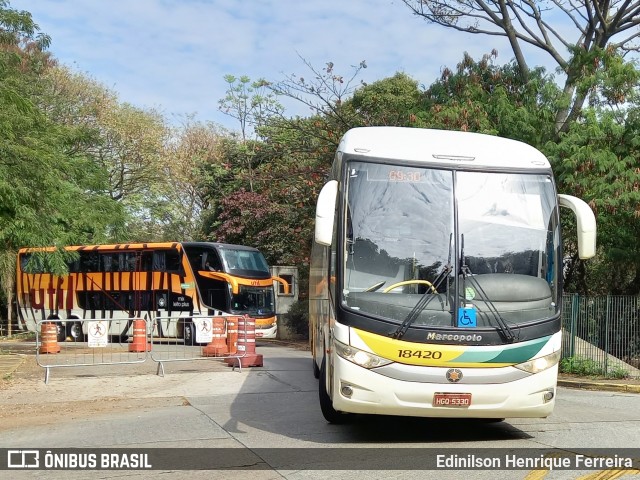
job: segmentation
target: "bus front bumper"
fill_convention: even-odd
[[[271,339],[275,339],[277,334],[277,324],[264,325],[260,325],[256,321],[256,327],[255,332],[256,338]]]
[[[557,365],[539,373],[504,383],[499,383],[495,368],[485,369],[491,373],[492,383],[484,383],[464,384],[464,378],[458,383],[449,383],[445,378],[445,373],[449,368],[442,368],[442,383],[432,383],[412,382],[391,378],[361,367],[335,355],[333,378],[333,405],[335,410],[353,413],[426,417],[472,418],[542,418],[551,414],[555,403],[557,376]],[[466,406],[433,406],[436,393],[460,398],[460,394],[470,394],[470,404]],[[476,377],[479,369],[473,369]],[[464,376],[465,369],[461,369]]]

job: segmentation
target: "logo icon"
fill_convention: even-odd
[[[39,468],[39,450],[7,450],[7,468]]]
[[[461,370],[457,369],[449,369],[446,373],[446,378],[449,382],[453,383],[457,383],[458,382],[463,378],[463,374]]]

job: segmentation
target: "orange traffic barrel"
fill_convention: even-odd
[[[151,350],[151,344],[147,342],[146,324],[145,320],[139,319],[135,319],[133,322],[133,337],[132,341],[129,345],[129,352],[145,352]]]
[[[239,317],[227,317],[227,349],[229,354],[234,354],[237,352],[238,330]]]
[[[225,361],[229,366],[233,366],[239,363],[242,367],[263,366],[263,356],[260,354],[256,354],[256,344],[255,319],[246,316],[239,318],[237,348],[236,358],[230,358]]]
[[[239,353],[243,353],[247,355],[255,354],[256,350],[256,345],[255,320],[246,316],[240,319],[239,326],[239,335],[237,343],[238,343],[237,349]]]
[[[225,327],[225,317],[212,317],[212,341],[202,349],[202,355],[206,357],[212,357],[226,355],[228,351],[226,340]]]
[[[52,322],[41,323],[41,344],[39,350],[40,354],[44,354],[59,353],[61,350],[57,340],[58,327],[56,323]]]

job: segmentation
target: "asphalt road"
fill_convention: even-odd
[[[115,367],[85,367],[53,369],[48,385],[41,367],[18,369],[31,374],[17,374],[0,389],[0,449],[123,449],[129,453],[161,448],[165,459],[154,459],[166,466],[160,470],[102,470],[93,472],[68,470],[11,471],[11,478],[73,479],[78,478],[222,478],[226,479],[389,478],[461,478],[495,479],[497,472],[491,468],[461,472],[458,468],[421,470],[421,458],[434,452],[454,452],[465,457],[489,448],[501,453],[529,451],[547,457],[587,448],[625,449],[638,446],[640,438],[640,396],[634,393],[589,391],[559,388],[556,410],[548,419],[511,419],[498,423],[383,417],[358,417],[349,425],[327,425],[320,412],[317,397],[317,381],[312,375],[309,351],[263,342],[256,351],[264,356],[264,366],[234,371],[219,359],[166,364],[164,377],[158,375],[153,362]],[[541,467],[500,471],[500,478],[537,480],[542,479],[587,478],[598,473],[601,478],[639,477],[638,472],[624,468],[555,470]],[[187,465],[203,465],[194,455],[207,455],[214,466],[226,460],[237,463],[247,470],[182,470]]]

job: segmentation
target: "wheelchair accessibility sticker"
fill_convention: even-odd
[[[465,328],[477,328],[477,319],[476,310],[473,308],[461,307],[458,311],[458,327]]]

